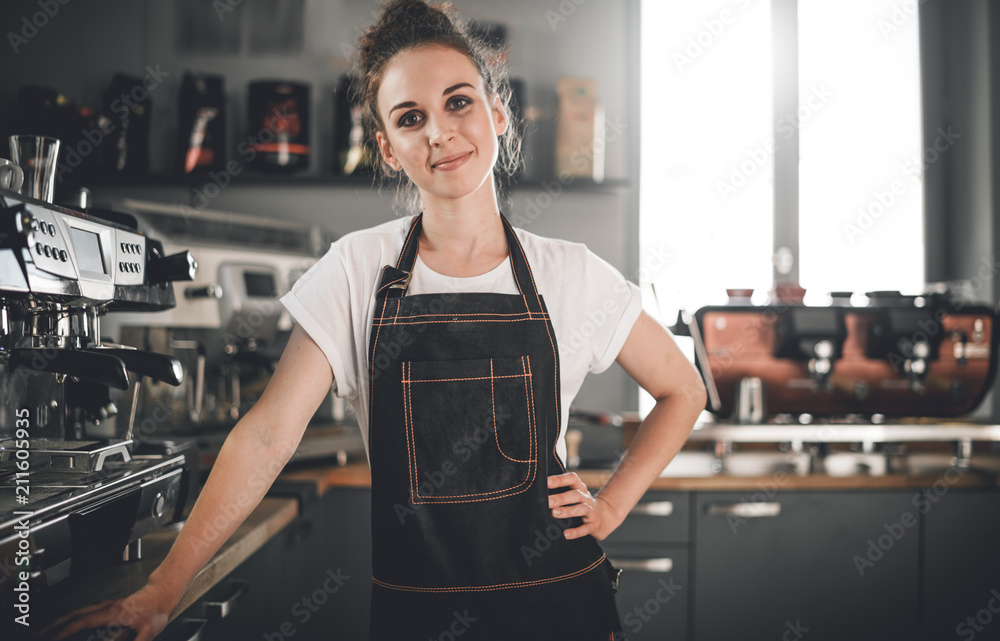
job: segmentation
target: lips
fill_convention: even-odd
[[[431,165],[431,169],[446,171],[456,169],[462,165],[471,157],[472,153],[471,151],[467,152],[464,152],[444,157]]]

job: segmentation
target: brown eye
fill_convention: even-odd
[[[463,96],[455,96],[449,100],[448,105],[451,110],[460,110],[466,107],[472,103],[471,99],[467,97]]]
[[[412,127],[419,123],[422,119],[419,113],[414,111],[405,113],[398,121],[396,125],[402,128],[407,128]]]

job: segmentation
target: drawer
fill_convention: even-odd
[[[649,543],[653,544],[672,543],[684,543],[690,540],[690,507],[692,496],[690,492],[658,492],[652,491],[646,493],[633,509],[623,523],[605,540],[608,544],[627,543]]]
[[[621,571],[616,602],[626,637],[632,641],[662,641],[666,639],[687,639],[688,621],[688,606],[690,587],[689,553],[686,546],[645,546],[633,544],[626,546],[606,546],[605,551],[612,564]]]

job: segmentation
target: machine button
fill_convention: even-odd
[[[39,231],[39,224],[37,220],[37,219],[32,218],[30,221],[30,227],[32,231]]]
[[[120,242],[120,248],[123,252],[126,251],[125,243],[124,242]]]
[[[43,247],[44,255],[47,257],[51,257],[51,248],[48,244]]]
[[[49,223],[47,225],[49,235],[54,236],[55,234],[55,229],[53,224]]]
[[[124,264],[123,262],[119,262],[119,271],[124,272],[125,270]]]
[[[64,262],[68,262],[68,255],[66,251],[67,250],[60,249],[59,252],[59,256],[60,260]]]
[[[152,516],[158,519],[164,514],[164,510],[166,501],[162,493],[158,492],[154,500],[152,508]]]
[[[42,246],[40,242],[36,242],[35,249],[37,254],[41,255],[43,253]]]

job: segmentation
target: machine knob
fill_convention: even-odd
[[[148,270],[148,279],[151,284],[179,281],[192,281],[195,277],[198,265],[196,261],[189,251],[186,250],[160,259],[151,260]]]
[[[152,516],[158,519],[163,515],[164,511],[165,503],[165,499],[162,493],[158,492],[153,503],[152,510]]]

